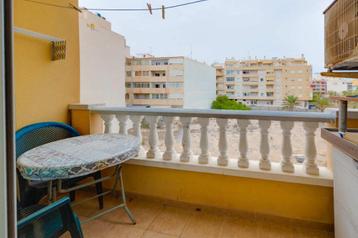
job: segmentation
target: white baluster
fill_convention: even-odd
[[[180,118],[180,120],[181,123],[183,128],[183,135],[182,142],[183,150],[180,157],[180,161],[183,162],[189,162],[192,157],[191,144],[190,126],[191,124],[192,118],[190,117],[184,117]]]
[[[265,120],[259,120],[260,131],[261,135],[260,148],[261,157],[259,165],[261,170],[271,170],[271,163],[268,157],[270,150],[269,146],[268,133],[268,129],[269,129],[271,125],[271,121]]]
[[[319,169],[316,163],[316,158],[317,154],[315,140],[315,132],[319,126],[319,122],[304,122],[303,125],[305,132],[306,139],[305,144],[305,156],[306,160],[305,164],[306,168],[306,173],[312,175],[319,175]]]
[[[249,161],[247,158],[248,145],[247,142],[247,127],[249,126],[250,122],[247,120],[238,119],[238,124],[240,131],[240,138],[239,145],[240,157],[238,162],[238,166],[241,168],[248,168],[249,166]]]
[[[149,149],[147,152],[147,158],[149,159],[153,159],[158,157],[160,152],[158,148],[158,140],[157,125],[159,118],[158,116],[149,116],[145,118],[148,119],[150,131],[149,134]]]
[[[198,121],[201,127],[201,132],[200,143],[201,153],[198,159],[200,164],[208,164],[209,158],[209,150],[208,145],[209,147],[208,138],[208,130],[209,118],[199,118]]]
[[[166,127],[165,142],[166,150],[163,155],[163,160],[171,160],[175,158],[176,158],[176,152],[174,148],[174,142],[173,125],[174,117],[164,117],[164,119]]]
[[[143,116],[139,116],[133,115],[135,116],[131,116],[131,119],[133,123],[134,135],[139,138],[139,139],[142,144],[142,138],[141,127],[141,123],[143,119]]]
[[[226,119],[218,119],[216,120],[219,127],[219,144],[218,142],[219,150],[220,154],[217,161],[218,165],[225,166],[229,165],[228,164],[227,147],[227,143],[226,128],[228,124],[228,120]]]
[[[101,117],[104,122],[104,133],[111,133],[113,132],[113,128],[112,121],[114,119],[114,115],[105,114],[101,114]]]
[[[127,135],[128,133],[127,122],[129,117],[128,115],[118,114],[117,113],[116,117],[119,122],[119,134]]]
[[[294,173],[294,166],[292,162],[292,154],[291,135],[291,130],[293,129],[294,123],[293,121],[281,121],[280,123],[282,130],[283,137],[282,146],[282,155],[283,157],[281,163],[281,167],[282,171],[290,173]]]
[[[139,154],[141,156],[145,156],[145,154],[143,146],[142,147],[143,142],[141,128],[141,123],[143,119],[143,116],[137,116],[135,115],[130,117],[133,123],[134,135],[135,136],[139,139],[141,147],[140,145],[140,149]]]

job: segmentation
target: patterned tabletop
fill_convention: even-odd
[[[17,159],[17,167],[24,178],[30,180],[39,180],[44,181],[60,179],[65,179],[77,177],[89,174],[124,162],[136,156],[139,152],[140,144],[139,139],[133,136],[116,134],[98,134],[94,135],[79,136],[53,142],[37,147],[26,152]]]

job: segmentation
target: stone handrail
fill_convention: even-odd
[[[334,122],[336,118],[335,113],[305,112],[261,111],[202,110],[200,109],[182,109],[126,107],[93,106],[88,109],[93,113],[99,114],[104,122],[104,132],[108,133],[113,131],[113,119],[116,118],[119,123],[119,133],[128,134],[128,120],[131,119],[135,135],[142,139],[141,124],[144,117],[149,125],[149,148],[145,153],[145,157],[149,160],[158,158],[163,161],[177,161],[181,163],[191,162],[193,158],[190,127],[193,118],[197,118],[200,125],[200,149],[201,153],[197,156],[197,165],[208,165],[210,156],[209,151],[208,125],[210,118],[215,118],[218,126],[218,143],[219,155],[216,159],[217,166],[222,167],[228,166],[229,159],[227,154],[228,142],[226,129],[229,119],[235,119],[239,129],[239,141],[231,143],[238,143],[239,153],[237,160],[237,167],[241,169],[250,169],[250,161],[247,155],[248,150],[247,129],[251,120],[258,120],[258,124],[260,129],[260,141],[257,143],[261,156],[259,163],[259,169],[263,171],[270,171],[273,163],[269,157],[270,150],[269,137],[269,130],[272,121],[279,121],[282,132],[281,157],[280,165],[282,173],[295,174],[295,166],[292,161],[292,156],[293,150],[291,140],[291,132],[295,122],[302,122],[305,135],[305,147],[304,151],[305,160],[304,169],[306,174],[316,176],[320,175],[320,169],[316,162],[317,153],[315,141],[315,133],[319,126],[319,122]],[[180,123],[183,129],[182,144],[182,152],[178,156],[174,148],[174,142],[173,123],[175,118],[179,118]],[[157,127],[160,118],[162,118],[165,126],[165,151],[160,151]]]

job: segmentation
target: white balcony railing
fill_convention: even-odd
[[[142,154],[133,163],[177,169],[184,169],[202,172],[210,172],[224,174],[284,181],[328,186],[332,186],[332,179],[330,171],[324,166],[320,166],[316,164],[317,152],[315,140],[317,130],[320,124],[335,121],[335,115],[330,113],[302,112],[245,111],[198,110],[190,109],[135,108],[110,107],[106,106],[95,106],[91,108],[92,113],[99,113],[104,122],[104,132],[108,133],[113,131],[115,120],[120,124],[118,133],[127,134],[130,125],[130,131],[143,140],[141,125],[144,117],[149,126],[148,135],[143,143],[148,145],[147,149],[142,148]],[[292,132],[294,124],[301,122],[304,133],[304,154],[305,164],[294,163],[292,157],[293,153]],[[278,121],[282,136],[280,161],[271,161],[270,150],[269,129],[274,121]],[[208,126],[210,120],[216,120],[218,128],[217,134],[218,140],[217,146],[219,153],[217,157],[210,156],[209,149],[209,139]],[[192,147],[191,134],[192,121],[195,117],[200,127],[200,153],[194,155]],[[248,127],[252,121],[257,121],[260,139],[254,144],[248,144]],[[174,121],[178,121],[182,128],[181,154],[177,153],[175,149],[175,141],[173,130]],[[229,122],[237,125],[239,133],[237,141],[228,141],[227,128]],[[158,125],[159,119],[165,132],[163,137],[165,148],[161,151],[159,147]],[[239,154],[234,157],[228,155],[228,143],[237,145]],[[251,158],[248,154],[249,147],[256,147],[260,155],[259,160]]]

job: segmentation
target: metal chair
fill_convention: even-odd
[[[49,205],[44,207],[40,205],[36,205],[23,209],[18,209],[18,218],[19,220],[17,224],[18,234],[17,238],[41,238],[60,237],[63,233],[69,232],[72,238],[83,238],[83,235],[79,220],[75,213],[71,210],[70,201],[69,197],[65,197]]]
[[[27,151],[38,146],[55,141],[81,135],[72,127],[66,124],[57,122],[43,122],[41,123],[32,124],[22,128],[16,132],[16,158]],[[48,191],[46,182],[29,181],[23,178],[17,170],[19,190],[19,199],[21,206],[25,207],[36,204],[38,203],[40,199],[46,195]],[[96,180],[101,178],[101,172],[99,171],[88,175],[77,178],[65,180],[66,186],[71,187],[81,180],[91,176]],[[102,183],[96,183],[96,190],[97,194],[101,194],[103,192]],[[103,209],[103,197],[99,195],[98,200],[100,209]],[[70,194],[71,201],[75,201],[75,191],[71,191]]]

